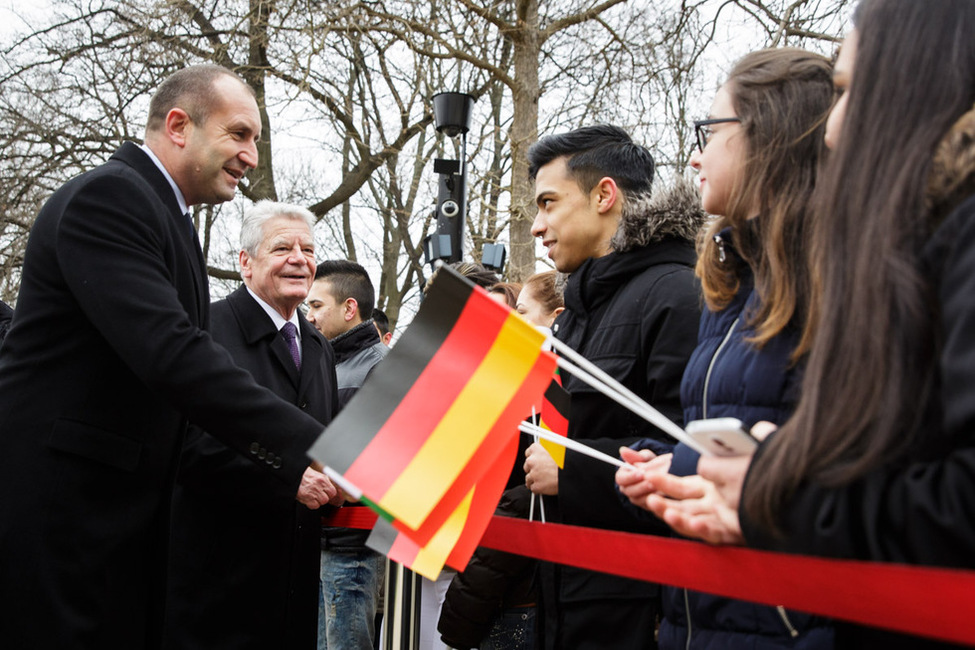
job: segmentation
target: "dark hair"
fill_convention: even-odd
[[[182,108],[195,123],[204,124],[221,100],[220,94],[213,92],[212,87],[217,78],[228,77],[240,82],[254,96],[254,90],[240,77],[229,69],[213,64],[202,64],[187,67],[173,73],[162,82],[150,100],[146,131],[155,131],[161,128],[170,110],[177,107]]]
[[[847,110],[836,150],[821,184],[821,203],[817,206],[813,245],[815,313],[807,325],[812,343],[798,410],[752,465],[743,499],[745,510],[759,525],[777,531],[777,514],[802,482],[814,482],[827,486],[845,485],[881,465],[907,457],[920,444],[926,404],[937,387],[937,293],[922,273],[920,250],[935,222],[924,211],[924,198],[936,147],[957,120],[972,108],[975,96],[975,3],[970,0],[865,0],[857,24],[858,42]]]
[[[486,289],[500,281],[500,277],[496,274],[480,264],[473,262],[460,261],[450,263],[446,265],[453,269],[476,285]],[[422,292],[425,296],[438,275],[439,266],[429,277],[423,287]]]
[[[499,282],[487,288],[488,293],[495,293],[504,296],[506,304],[513,309],[517,307],[517,299],[522,287],[520,283]]]
[[[558,158],[567,157],[567,167],[570,175],[585,193],[590,192],[603,177],[611,177],[624,194],[649,192],[654,178],[654,160],[649,150],[635,143],[626,131],[618,127],[609,125],[595,125],[560,134],[543,137],[530,147],[527,154],[530,178],[534,179],[540,168]]]
[[[698,272],[707,304],[713,311],[726,307],[740,289],[738,262],[729,256],[724,259],[714,236],[724,228],[732,227],[732,240],[737,251],[751,268],[761,305],[747,317],[756,334],[749,340],[759,348],[790,325],[803,327],[810,295],[807,255],[811,200],[825,149],[824,129],[832,98],[832,69],[828,58],[796,48],[765,49],[746,55],[733,67],[726,84],[737,116],[741,121],[740,133],[745,145],[743,166],[732,189],[726,213],[713,220],[699,240]],[[801,346],[793,355],[795,360],[803,351]]]
[[[325,279],[329,282],[330,292],[336,302],[343,302],[350,297],[356,300],[360,317],[364,322],[371,317],[375,303],[375,295],[372,283],[366,270],[360,264],[347,260],[327,260],[317,265],[315,280]]]
[[[385,336],[390,333],[389,320],[384,311],[377,308],[374,308],[371,315],[372,319],[375,323],[381,334]]]

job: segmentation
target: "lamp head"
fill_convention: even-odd
[[[452,138],[458,135],[465,134],[469,131],[474,97],[468,94],[452,92],[437,93],[432,98],[435,126],[438,132]]]

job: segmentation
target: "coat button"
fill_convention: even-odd
[[[279,469],[282,465],[282,461],[280,457],[276,457],[272,463],[272,467],[275,469]]]
[[[275,459],[276,458],[274,454],[270,452],[268,452],[265,462],[269,465],[271,465]]]
[[[257,457],[260,459],[264,459],[266,457],[267,453],[267,452],[266,448],[261,447],[257,453]]]
[[[255,442],[253,442],[250,447],[250,452],[252,455],[256,455],[259,453],[260,447],[259,443]]]

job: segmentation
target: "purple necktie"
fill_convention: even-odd
[[[296,368],[300,370],[301,364],[297,340],[296,341],[297,329],[293,322],[288,322],[281,328],[281,332],[287,342],[292,359],[295,364]]]

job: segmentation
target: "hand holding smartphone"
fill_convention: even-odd
[[[742,422],[736,418],[725,417],[691,421],[686,427],[687,434],[692,438],[711,455],[721,457],[748,455],[752,454],[758,445],[758,440],[751,435],[744,427]]]

